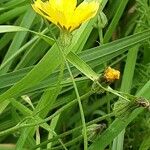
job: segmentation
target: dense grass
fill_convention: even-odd
[[[31,1],[27,0],[1,0],[0,5],[0,101],[0,150],[47,149],[57,150],[56,149],[81,150],[85,149],[84,145],[88,142],[88,150],[146,150],[150,149],[150,124],[149,126],[150,108],[150,44],[150,0],[102,0],[101,9],[97,16],[84,24],[73,33],[72,43],[68,48],[61,51],[58,45],[59,41],[59,30],[55,25],[48,23],[35,13],[31,7]],[[108,65],[121,71],[120,79],[112,83],[101,80]],[[86,127],[84,124],[85,119]]]

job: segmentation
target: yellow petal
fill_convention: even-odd
[[[75,9],[77,4],[77,0],[49,0],[50,5],[52,6],[58,10],[63,12],[69,10],[74,10]]]
[[[71,28],[70,27],[71,22],[73,15],[75,9],[77,4],[77,0],[49,0],[49,3],[53,9],[55,9],[58,13],[58,18],[57,16],[59,24],[63,27],[67,29]]]
[[[57,23],[58,17],[57,16],[59,15],[56,15],[56,11],[50,7],[51,6],[47,3],[49,2],[43,2],[40,0],[36,0],[34,4],[32,4],[33,9],[39,14],[47,19],[57,25],[58,21]]]
[[[95,16],[97,12],[99,7],[99,3],[96,1],[88,2],[90,3],[83,1],[85,2],[83,2],[75,9],[74,16],[73,21],[74,19],[73,25],[74,23],[74,28],[78,27],[79,25]]]
[[[76,20],[79,16],[79,20],[84,21],[88,20],[95,16],[99,7],[99,3],[95,1],[93,1],[89,3],[84,1],[85,2],[83,2],[77,7],[75,11],[75,14]]]
[[[81,3],[76,9],[77,1],[78,0],[48,0],[44,2],[41,0],[36,0],[32,6],[33,8],[36,12],[44,17],[58,26],[67,30],[71,32],[72,31],[76,28],[80,26],[83,22],[93,17],[96,13],[98,9],[99,5],[96,1],[88,3],[89,2],[85,2]]]

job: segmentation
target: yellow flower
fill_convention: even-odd
[[[67,31],[71,32],[77,28],[84,22],[90,19],[95,16],[97,12],[99,7],[99,3],[95,0],[91,2],[82,2],[78,7],[77,4],[77,0],[48,0],[44,2],[43,2],[40,0],[35,0],[34,4],[32,4],[33,9],[39,14],[56,25],[63,30],[67,30]]]
[[[117,70],[113,69],[110,67],[109,67],[105,70],[104,75],[104,79],[108,82],[113,82],[115,80],[120,78],[120,72]]]

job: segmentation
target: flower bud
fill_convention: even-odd
[[[109,67],[105,70],[104,75],[105,76],[103,76],[106,81],[108,82],[112,82],[119,79],[120,77],[120,72],[119,71],[114,69],[110,67]]]

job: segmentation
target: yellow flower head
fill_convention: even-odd
[[[33,9],[39,14],[56,25],[60,28],[64,30],[66,30],[70,32],[74,30],[79,27],[82,23],[90,19],[95,16],[97,12],[99,7],[99,3],[95,0],[91,2],[82,2],[78,7],[77,4],[77,0],[48,0],[44,2],[40,0],[35,0],[34,4],[32,4]]]
[[[105,70],[104,75],[104,79],[108,82],[114,82],[112,81],[116,80],[120,78],[120,72],[117,70],[113,69],[110,67],[109,67]]]

